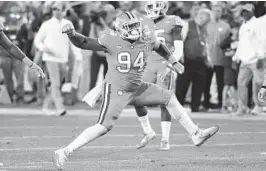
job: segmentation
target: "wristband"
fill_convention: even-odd
[[[266,89],[266,86],[261,86],[261,88]]]
[[[28,57],[24,57],[22,61],[22,62],[26,64],[27,66],[32,67],[33,63]]]
[[[171,55],[168,60],[172,65],[176,64],[178,61]]]
[[[178,63],[176,62],[175,62],[171,64],[173,65],[171,66],[173,66]]]

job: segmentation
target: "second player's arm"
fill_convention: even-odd
[[[184,72],[184,68],[182,64],[178,62],[178,60],[174,57],[173,56],[171,53],[171,52],[164,43],[160,42],[159,41],[155,47],[154,46],[154,51],[155,51],[161,56],[167,60],[172,64],[177,71],[177,72],[182,73]]]
[[[76,35],[69,35],[69,38],[72,43],[77,47],[83,49],[97,51],[104,51],[107,49],[99,43],[98,39],[94,38],[87,37],[81,34],[77,33],[74,34]]]
[[[4,33],[2,30],[0,33],[0,44],[6,51],[12,55],[12,57],[16,58],[18,60],[22,61],[26,56],[19,48],[10,41]]]
[[[28,58],[18,47],[9,40],[3,31],[3,29],[0,29],[0,45],[10,54],[16,59],[21,61],[31,68],[32,69],[39,73],[41,77],[43,77],[45,76],[41,68],[34,63],[33,62],[33,61]],[[2,26],[0,26],[0,27],[4,27]]]
[[[3,31],[0,31],[0,44],[8,53],[12,55],[12,57],[23,62],[30,67],[34,64],[33,63],[19,48],[14,44],[10,41]]]

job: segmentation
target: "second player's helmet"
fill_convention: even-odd
[[[141,23],[138,17],[134,14],[130,12],[123,12],[119,14],[118,14],[114,24],[115,26],[116,31],[117,31],[121,38],[126,39],[132,40],[136,40],[140,38],[142,33],[142,30]]]
[[[145,10],[147,14],[147,18],[148,17],[152,19],[156,19],[161,15],[165,15],[168,9],[168,2],[166,1],[147,1],[145,4]]]

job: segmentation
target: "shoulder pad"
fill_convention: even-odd
[[[112,36],[116,36],[117,34],[115,31],[108,28],[100,32],[100,37],[103,36],[109,35]]]

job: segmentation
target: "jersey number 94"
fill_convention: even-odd
[[[118,61],[118,63],[122,65],[117,67],[117,70],[122,73],[127,73],[132,69],[138,69],[138,72],[142,72],[144,69],[145,62],[144,61],[144,52],[142,51],[140,51],[137,57],[133,63],[132,61],[132,57],[130,53],[128,52],[123,52],[119,53],[117,57]]]

